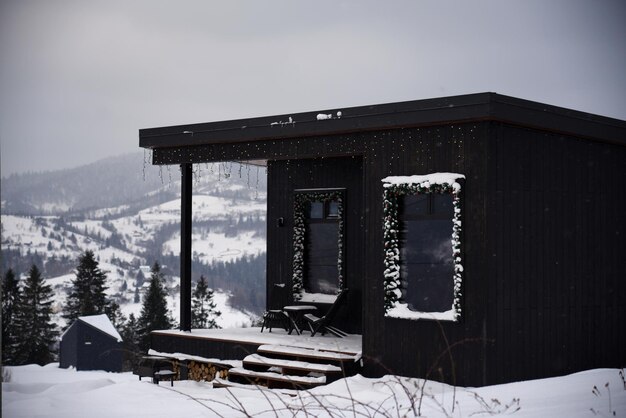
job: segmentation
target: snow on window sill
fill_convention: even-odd
[[[317,303],[321,303],[332,304],[336,300],[337,296],[336,294],[329,294],[313,293],[301,292],[301,298],[297,301],[300,302]]]
[[[418,320],[420,319],[429,320],[448,321],[457,322],[457,314],[454,308],[444,312],[423,312],[413,311],[409,309],[407,304],[403,303],[396,303],[393,308],[389,309],[385,316],[400,319]]]

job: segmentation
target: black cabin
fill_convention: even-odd
[[[621,257],[626,251],[626,122],[492,93],[469,95],[368,106],[139,130],[140,146],[152,150],[153,165],[177,164],[182,167],[181,329],[190,329],[191,164],[218,161],[236,161],[266,165],[268,178],[267,237],[267,304],[271,307],[275,284],[286,284],[289,303],[316,303],[322,310],[342,286],[349,288],[348,307],[337,325],[349,332],[362,334],[364,371],[369,377],[389,373],[432,378],[464,385],[482,385],[559,375],[592,368],[626,366],[626,275]]]
[[[79,370],[102,370],[112,372],[121,372],[123,358],[122,341],[121,337],[107,316],[105,314],[79,317],[64,333],[61,338],[60,349],[60,368],[67,368],[72,366]]]

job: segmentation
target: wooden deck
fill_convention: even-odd
[[[186,355],[225,360],[242,360],[247,356],[256,352],[261,345],[275,345],[305,348],[323,351],[342,353],[354,356],[360,354],[362,350],[362,335],[349,335],[343,339],[327,335],[323,336],[317,335],[313,337],[307,332],[302,335],[288,335],[283,329],[273,329],[271,333],[266,330],[261,334],[260,328],[239,328],[237,329],[195,329],[190,332],[171,330],[155,331],[151,333],[151,341],[150,348],[161,353],[181,353]]]

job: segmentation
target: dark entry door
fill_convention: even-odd
[[[363,206],[362,161],[360,157],[327,158],[269,161],[268,166],[268,231],[267,274],[268,298],[272,294],[271,290],[275,283],[283,283],[291,289],[294,277],[294,257],[295,195],[303,190],[336,191],[343,193],[342,233],[341,242],[332,238],[338,236],[339,220],[336,216],[337,206],[333,199],[318,202],[308,209],[309,243],[313,251],[307,255],[309,263],[302,274],[309,274],[322,279],[308,281],[309,291],[333,293],[340,286],[338,272],[341,267],[341,280],[344,286],[349,288],[347,309],[343,309],[337,317],[337,326],[351,333],[361,333],[361,293],[363,282]],[[322,314],[331,304],[323,303],[314,303]]]

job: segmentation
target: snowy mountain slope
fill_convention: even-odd
[[[35,205],[30,205],[27,213],[7,213],[6,208],[18,208],[22,203],[4,201],[1,220],[2,274],[10,267],[23,274],[33,262],[37,264],[53,286],[56,297],[55,310],[61,311],[79,256],[87,250],[92,250],[99,261],[101,269],[107,272],[109,293],[121,306],[124,313],[139,313],[141,296],[149,277],[149,265],[158,259],[166,272],[170,307],[177,318],[178,312],[177,266],[179,247],[180,200],[177,196],[180,182],[165,183],[171,175],[166,175],[163,182],[145,185],[140,195],[135,196],[126,204],[120,196],[109,199],[117,205],[110,207],[93,206],[81,211],[74,205],[72,211],[53,215],[46,214],[32,215]],[[211,285],[217,289],[216,298],[223,315],[218,322],[222,326],[245,325],[250,323],[250,312],[259,311],[259,303],[238,298],[238,310],[228,305],[240,285],[220,276],[209,275],[214,265],[227,261],[235,265],[248,263],[251,256],[263,257],[265,250],[265,173],[258,169],[232,164],[196,167],[194,186],[193,207],[194,224],[192,248],[194,252],[193,279],[197,279],[201,273],[207,275]],[[55,206],[69,208],[76,199],[63,200],[68,194],[63,192],[58,200],[55,196],[38,198],[37,209],[41,213]],[[27,190],[22,195],[31,195],[45,179],[37,175],[36,187],[29,185],[27,176],[17,177]],[[66,190],[70,187],[58,180],[61,176],[51,172],[50,188]],[[113,165],[95,164],[103,170],[108,171],[124,165],[116,161]],[[247,171],[260,176],[259,182],[247,178]],[[99,188],[114,191],[114,187],[107,185]],[[2,180],[4,200],[4,185],[10,178]],[[92,167],[83,174],[95,172]],[[229,170],[233,173],[226,179]],[[235,175],[241,170],[242,176]]]

